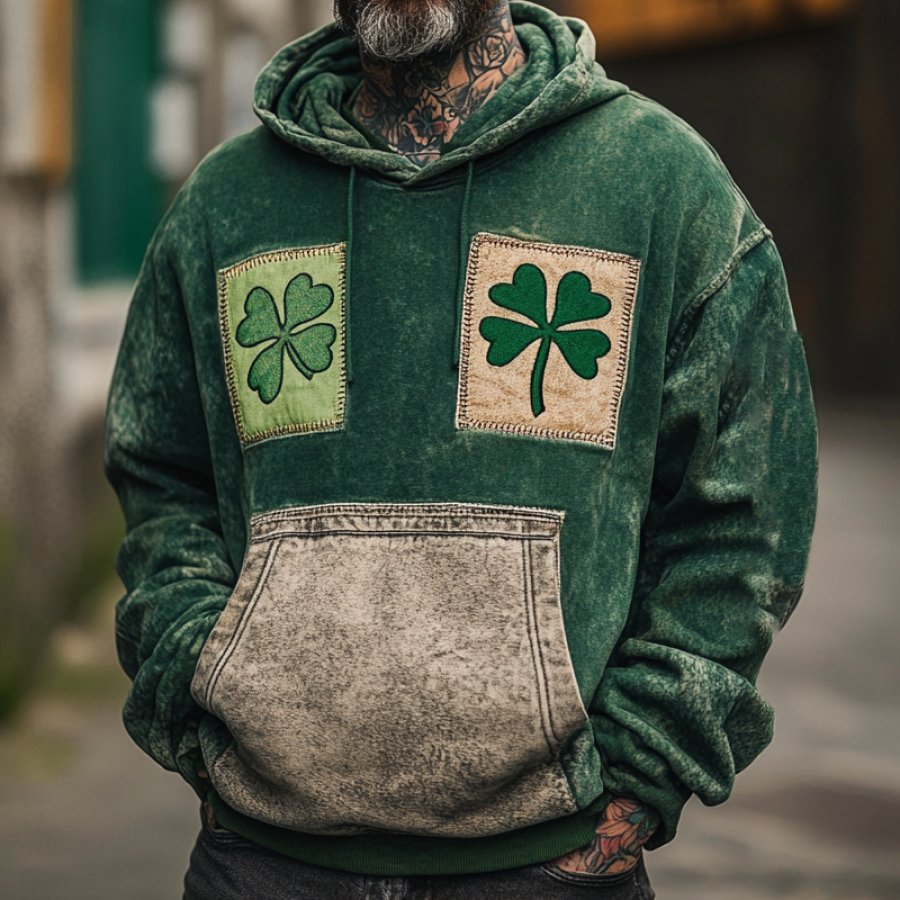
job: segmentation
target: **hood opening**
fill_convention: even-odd
[[[500,149],[531,132],[627,92],[627,86],[609,79],[595,60],[595,40],[586,23],[578,19],[560,16],[541,6],[522,0],[511,0],[512,19],[527,58],[525,63],[502,84],[492,99],[464,123],[439,158],[421,168],[394,151],[376,145],[348,114],[348,102],[363,77],[356,41],[332,23],[284,47],[263,70],[256,84],[254,108],[261,121],[280,139],[302,151],[312,153],[340,165],[359,167],[405,185],[413,186]]]

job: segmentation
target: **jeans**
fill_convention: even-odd
[[[566,900],[580,898],[597,898],[601,900],[651,900],[655,897],[642,858],[632,870],[618,875],[568,873],[547,862],[488,873],[465,875],[390,877],[358,875],[304,863],[259,846],[228,830],[209,824],[201,813],[202,829],[191,854],[183,900],[352,900]]]

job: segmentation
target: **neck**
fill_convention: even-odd
[[[525,55],[513,27],[508,0],[500,0],[488,13],[477,35],[460,47],[404,63],[388,63],[362,55],[363,83],[353,107],[353,113],[360,122],[400,153],[421,166],[440,156],[443,146],[450,141],[462,123],[493,96],[503,81],[525,62]]]

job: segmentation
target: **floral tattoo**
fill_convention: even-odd
[[[642,848],[654,831],[657,820],[649,810],[638,801],[623,797],[616,797],[608,804],[596,829],[596,836],[591,843],[555,860],[553,864],[567,871],[600,874],[617,874],[628,871],[638,863]]]
[[[354,114],[361,123],[400,153],[421,167],[440,156],[444,144],[450,141],[462,123],[493,96],[499,87],[526,59],[514,29],[507,0],[500,0],[489,13],[479,35],[460,48],[409,63],[386,63],[363,57],[364,81],[354,105]]]

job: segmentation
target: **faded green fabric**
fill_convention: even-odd
[[[726,800],[735,777],[771,740],[773,714],[754,686],[762,659],[800,595],[814,517],[817,449],[814,412],[804,358],[775,244],[712,150],[681,119],[606,77],[593,60],[594,42],[585,26],[529,4],[512,3],[529,61],[459,133],[442,158],[420,169],[368,141],[343,110],[360,74],[353,44],[330,26],[284,49],[260,77],[256,103],[265,125],[220,147],[204,160],[172,205],[153,239],[135,292],[109,396],[105,463],[128,523],[117,565],[127,591],[117,607],[117,646],[133,684],[123,716],[140,747],[206,795],[196,770],[229,746],[227,727],[195,704],[188,690],[200,649],[231,594],[245,554],[249,515],[283,507],[336,502],[470,502],[564,509],[560,559],[563,613],[572,663],[594,733],[568,746],[562,762],[580,813],[486,839],[441,839],[390,833],[326,837],[279,829],[216,805],[229,826],[285,854],[351,871],[390,874],[484,871],[553,858],[590,840],[594,822],[611,794],[637,796],[662,818],[650,848],[672,840],[684,802],[694,793],[707,805]],[[451,352],[458,334],[459,226],[465,247],[477,232],[626,254],[642,263],[615,447],[455,427],[458,376]],[[340,431],[277,435],[242,447],[231,404],[217,304],[217,274],[260,254],[346,242],[351,163],[357,167],[347,310],[353,373]],[[461,222],[467,165],[476,164],[468,212]],[[283,318],[281,283],[269,289]],[[285,357],[285,376],[303,377]],[[360,740],[379,722],[361,722]]]

